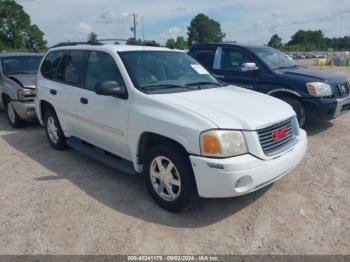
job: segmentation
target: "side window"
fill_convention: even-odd
[[[213,66],[215,55],[216,50],[199,50],[194,52],[194,58],[203,66],[207,69],[209,70],[213,69]]]
[[[79,82],[80,74],[82,66],[82,62],[84,51],[80,50],[72,50],[64,56],[63,61],[60,66],[58,70],[57,79],[66,82],[70,84],[78,84]]]
[[[47,55],[43,63],[41,68],[41,72],[44,77],[52,80],[56,79],[57,74],[57,70],[60,63],[64,55],[64,51],[53,51]]]
[[[242,64],[245,63],[254,62],[248,56],[241,52],[236,50],[223,50],[222,55],[221,64],[221,68],[222,70],[241,71]]]
[[[85,83],[85,89],[93,91],[96,84],[103,81],[115,81],[119,83],[123,84],[123,80],[119,70],[115,61],[112,56],[104,52],[92,51],[89,56],[86,70]]]

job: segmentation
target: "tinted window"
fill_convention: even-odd
[[[85,81],[85,88],[89,90],[94,90],[95,85],[100,82],[105,81],[115,81],[122,84],[123,82],[120,72],[113,58],[109,54],[102,52],[98,52],[92,51],[89,56],[86,72]]]
[[[4,74],[8,75],[23,74],[35,74],[38,70],[40,62],[41,62],[42,56],[20,56],[18,57],[8,57],[3,59],[2,61],[2,65]]]
[[[64,52],[65,51],[54,51],[50,53],[49,53],[45,59],[43,63],[41,68],[41,72],[43,76],[49,79],[56,79],[57,71],[59,65],[62,58],[63,58]]]
[[[242,64],[245,63],[253,62],[252,59],[251,59],[243,53],[239,51],[235,50],[223,50],[222,56],[221,69],[225,70],[240,71],[241,71]]]
[[[212,70],[213,66],[215,55],[216,50],[199,50],[194,52],[194,58],[199,62],[206,68],[210,70],[211,68]]]
[[[58,70],[58,80],[64,81],[68,83],[74,84],[78,84],[79,82],[80,74],[82,66],[82,60],[84,52],[85,51],[77,50],[72,50],[64,56],[62,63]]]

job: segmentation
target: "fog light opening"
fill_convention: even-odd
[[[249,176],[245,176],[240,178],[236,181],[234,189],[238,192],[244,192],[248,190],[252,187],[253,181],[253,179]]]

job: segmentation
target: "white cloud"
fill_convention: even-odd
[[[117,14],[114,11],[110,10],[105,10],[98,16],[97,21],[97,22],[102,23],[109,24],[115,22],[116,18],[117,18]]]
[[[168,30],[168,34],[169,34],[171,38],[175,38],[181,34],[182,33],[182,29],[179,27],[178,27],[174,26],[176,27],[172,27]]]
[[[89,24],[85,22],[81,22],[77,25],[76,29],[80,32],[78,33],[86,34],[86,35],[92,32],[93,31],[95,31],[93,27]]]

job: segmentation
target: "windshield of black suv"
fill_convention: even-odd
[[[252,50],[267,66],[273,70],[284,69],[296,67],[298,67],[298,65],[289,57],[285,54],[275,49],[266,47],[263,47],[259,48],[251,48],[251,52]]]
[[[161,90],[176,91],[196,90],[204,88],[210,88],[219,86],[223,86],[215,78],[208,73],[208,71],[192,58],[186,54],[181,52],[165,51],[135,51],[121,52],[120,55],[136,88],[145,92],[156,92]]]
[[[40,62],[41,62],[42,56],[19,56],[15,57],[8,57],[2,58],[2,63],[3,73],[6,75],[31,74],[36,74],[38,70]]]

